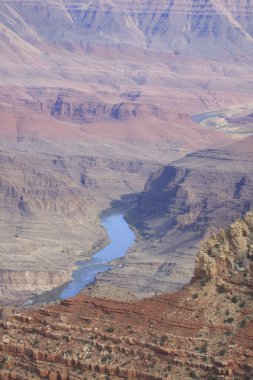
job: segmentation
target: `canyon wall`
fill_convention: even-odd
[[[83,156],[79,155],[75,156],[30,153],[29,158],[24,152],[11,150],[0,152],[1,171],[0,188],[0,204],[1,214],[0,223],[1,253],[0,296],[1,302],[11,303],[22,302],[29,294],[46,291],[62,284],[70,279],[72,271],[76,268],[75,262],[79,259],[86,258],[105,243],[107,238],[105,232],[100,225],[100,219],[99,215],[102,209],[109,207],[111,201],[118,198],[123,193],[129,192],[129,188],[137,190],[143,186],[143,182],[150,171],[155,170],[157,164],[139,160],[123,159],[115,159],[108,157]]]
[[[252,136],[243,141],[236,143],[225,149],[200,151],[191,154],[161,169],[150,177],[145,186],[145,190],[139,195],[137,208],[129,213],[128,219],[137,232],[138,242],[118,264],[109,272],[98,277],[98,287],[97,292],[108,283],[117,287],[127,288],[140,298],[148,295],[176,289],[184,284],[188,283],[193,273],[195,256],[198,250],[200,240],[227,226],[253,208],[253,195]]]
[[[134,1],[44,1],[34,0],[6,1],[0,3],[0,195],[0,249],[1,269],[8,274],[2,276],[8,284],[9,272],[18,291],[15,296],[14,284],[8,297],[6,284],[2,284],[7,302],[21,302],[30,285],[23,276],[23,294],[20,285],[23,274],[30,271],[34,290],[40,292],[65,281],[69,278],[77,260],[87,257],[107,240],[105,234],[99,225],[99,213],[122,198],[134,200],[149,176],[164,164],[174,167],[171,163],[194,151],[221,147],[233,142],[234,135],[204,128],[191,121],[192,114],[251,102],[253,89],[252,48],[252,32],[249,20],[253,8],[250,3],[242,1],[238,7],[234,1],[179,2]],[[198,172],[199,163],[206,160],[201,152],[186,159],[193,162],[191,166],[175,164],[176,175],[171,174],[168,195],[163,194],[149,182],[144,193],[139,199],[139,217],[134,216],[132,223],[137,223],[142,235],[138,238],[143,242],[130,252],[131,260],[119,262],[123,267],[121,285],[127,288],[130,284],[135,295],[170,289],[188,281],[193,269],[193,259],[198,239],[209,229],[223,225],[249,208],[251,178],[249,173],[239,174],[241,168],[223,176],[230,187],[227,195],[219,188],[222,178],[203,166]],[[195,190],[192,182],[202,183],[202,170],[210,185],[218,183],[219,194],[205,195],[209,188],[205,185]],[[226,156],[215,160],[215,151],[208,151],[212,156],[210,165],[228,161]],[[120,280],[113,269],[109,274],[115,283]],[[148,218],[152,208],[157,219]],[[217,206],[224,207],[228,216],[224,215]],[[163,216],[163,200],[167,214]],[[41,273],[41,282],[35,277]],[[237,194],[230,202],[233,191]],[[183,259],[185,266],[179,269]],[[50,276],[43,275],[46,269]],[[187,240],[189,249],[186,253]]]
[[[169,3],[165,2],[149,1],[128,2],[116,0],[110,2],[98,1],[91,3],[86,0],[73,1],[51,2],[30,1],[2,2],[1,8],[9,15],[8,19],[2,19],[3,24],[14,32],[18,31],[23,38],[39,41],[40,35],[44,39],[71,52],[77,49],[88,51],[97,45],[107,47],[112,44],[119,50],[119,46],[130,45],[141,48],[147,48],[160,51],[168,50],[178,54],[217,58],[223,60],[229,59],[246,61],[252,58],[253,33],[250,18],[253,12],[252,4],[246,1],[240,1],[239,7],[236,1],[202,1],[198,2],[190,0]],[[15,23],[9,23],[10,17],[14,17]],[[22,23],[18,23],[20,16],[24,19]]]

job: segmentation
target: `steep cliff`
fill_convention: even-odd
[[[135,227],[139,238],[137,243],[120,262],[109,272],[98,277],[98,282],[103,288],[108,282],[117,286],[130,289],[135,294],[141,297],[158,292],[163,292],[176,289],[189,281],[194,269],[194,262],[200,240],[227,226],[253,208],[253,148],[253,139],[250,137],[223,149],[214,149],[195,152],[161,169],[150,177],[145,186],[145,190],[139,196],[137,208],[129,214],[129,221]]]
[[[88,51],[96,45],[132,45],[137,47],[158,50],[170,50],[177,54],[196,55],[203,57],[213,57],[221,59],[246,60],[252,57],[253,32],[250,20],[252,13],[252,3],[245,1],[240,1],[239,7],[236,1],[198,1],[186,0],[182,2],[134,1],[124,2],[117,0],[108,2],[100,1],[90,2],[85,0],[77,1],[46,2],[34,1],[18,1],[14,3],[4,1],[1,6],[8,15],[8,19],[2,19],[3,24],[10,29],[12,33],[18,31],[23,38],[37,41],[41,38],[54,44],[63,47],[71,52],[77,49]],[[18,22],[22,16],[22,23]],[[47,24],[47,28],[42,27]],[[14,21],[10,21],[11,17]]]

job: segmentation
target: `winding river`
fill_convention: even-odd
[[[109,245],[93,255],[90,259],[78,262],[78,269],[73,272],[72,279],[66,284],[58,288],[44,294],[33,297],[30,302],[37,303],[51,301],[58,299],[63,299],[75,296],[83,289],[94,282],[97,274],[110,270],[110,262],[113,260],[118,259],[124,256],[128,250],[133,244],[135,240],[135,236],[132,230],[131,230],[122,213],[115,213],[101,218],[101,223],[106,230],[110,241]],[[222,115],[222,111],[218,111],[214,112],[208,112],[191,116],[195,122],[199,123],[204,120],[213,117],[217,117]]]
[[[216,110],[218,111],[204,112],[206,113],[196,114],[191,116],[192,120],[196,122],[197,123],[201,123],[203,121],[208,119],[213,118],[223,117],[224,115],[224,111],[227,111],[225,110]]]
[[[111,269],[110,262],[113,260],[118,259],[124,256],[128,250],[133,244],[135,240],[135,235],[124,218],[124,213],[114,213],[107,216],[101,217],[101,224],[103,225],[107,232],[110,242],[107,246],[96,253],[89,259],[77,263],[78,269],[73,272],[71,281],[57,288],[52,289],[52,290],[42,294],[32,296],[23,306],[28,306],[32,304],[37,304],[64,299],[75,296],[80,293],[80,291],[89,285],[95,282],[96,275],[107,271]]]
[[[107,271],[110,269],[109,263],[113,260],[123,257],[135,240],[135,235],[124,218],[123,214],[113,214],[102,219],[101,223],[106,230],[110,240],[109,245],[93,255],[91,259],[84,261],[78,263],[78,270],[74,271],[71,280],[62,290],[59,297],[61,299],[72,297],[76,295],[83,289],[90,284],[94,282],[97,274]]]

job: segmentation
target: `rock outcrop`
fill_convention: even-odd
[[[167,110],[153,104],[148,104],[138,103],[135,99],[117,103],[107,103],[100,100],[99,97],[89,95],[83,92],[72,90],[65,88],[28,88],[27,92],[30,99],[18,99],[16,106],[18,108],[25,108],[30,109],[38,113],[44,113],[48,115],[62,120],[74,123],[83,124],[95,122],[122,121],[128,121],[141,119],[146,120],[150,119],[165,121],[170,121],[179,119],[188,119],[191,117],[185,113],[176,112],[172,110]]]
[[[195,269],[195,278],[206,278],[208,281],[212,279],[216,281],[220,280],[229,283],[234,283],[238,282],[249,287],[253,287],[252,279],[253,279],[253,225],[253,213],[247,213],[244,219],[236,221],[234,224],[230,225],[228,229],[220,232],[213,236],[204,243],[202,245],[196,260]]]

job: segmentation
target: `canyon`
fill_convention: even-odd
[[[145,297],[168,291],[175,290],[189,282],[193,274],[195,257],[201,239],[207,237],[231,223],[253,208],[253,138],[249,137],[241,141],[221,149],[208,149],[188,154],[183,158],[160,169],[148,179],[143,192],[139,195],[136,208],[132,209],[128,215],[128,220],[137,232],[137,242],[119,262],[115,264],[112,270],[97,277],[97,282],[94,295],[104,294],[103,288],[109,283],[114,286],[126,288],[139,297]]]
[[[0,5],[0,206],[0,302],[4,304],[22,304],[31,294],[44,292],[68,282],[78,261],[86,259],[106,244],[108,238],[100,223],[100,215],[103,210],[116,205],[131,211],[127,218],[137,233],[137,242],[125,258],[116,263],[111,271],[98,277],[96,286],[86,291],[98,295],[134,298],[176,289],[189,281],[193,272],[194,258],[201,238],[241,216],[252,207],[252,153],[252,139],[245,140],[241,129],[229,133],[221,128],[203,127],[192,120],[193,114],[214,110],[245,108],[250,116],[253,90],[251,4],[243,0],[238,7],[235,2],[218,1],[170,3],[153,1],[132,2],[118,1],[75,1],[3,0]],[[217,185],[218,196],[209,194],[211,185],[214,193]],[[229,189],[228,193],[221,190],[225,182]],[[119,285],[118,273],[122,273],[122,281]],[[224,216],[220,211],[225,206]]]
[[[151,0],[1,0],[0,6],[0,380],[59,380],[100,379],[181,380],[192,379],[215,380],[249,380],[253,378],[253,141],[252,131],[253,113],[253,4],[246,0],[165,1]],[[123,214],[130,228],[133,243],[125,255],[106,264],[111,269],[96,276],[96,280],[71,299],[64,291],[78,265],[88,264],[111,240],[101,222],[106,215]]]

